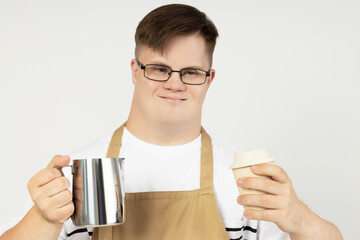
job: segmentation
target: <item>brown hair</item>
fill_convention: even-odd
[[[206,42],[211,65],[212,61],[212,57],[218,35],[218,32],[214,24],[206,15],[206,14],[191,6],[182,4],[169,4],[156,8],[145,16],[140,22],[136,30],[135,37],[135,41],[136,45],[135,50],[135,55],[138,59],[140,49],[143,45],[162,54],[170,40],[177,36],[199,33],[203,37]]]

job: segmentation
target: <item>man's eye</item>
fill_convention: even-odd
[[[162,67],[152,67],[152,71],[163,73],[169,72],[168,71],[166,68]]]
[[[183,71],[183,75],[199,75],[200,73],[200,72],[194,69],[188,69]]]

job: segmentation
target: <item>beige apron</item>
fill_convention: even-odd
[[[212,240],[229,240],[229,237],[223,224],[217,208],[213,190],[213,156],[211,140],[206,132],[202,127],[201,150],[201,170],[200,189],[188,191],[148,192],[132,193],[125,193],[125,206],[126,222],[121,225],[97,228],[94,229],[92,240],[164,240],[170,239],[175,240],[179,239],[186,240],[197,240],[201,239]],[[108,150],[107,157],[119,157],[124,124],[114,132]],[[140,177],[138,181],[143,181]]]

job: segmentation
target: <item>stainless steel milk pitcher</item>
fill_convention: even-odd
[[[125,222],[125,204],[124,200],[125,196],[124,183],[124,158],[89,158],[87,159],[77,159],[73,161],[72,169],[73,179],[73,201],[75,206],[75,210],[72,216],[72,220],[75,226],[97,227],[121,224]]]

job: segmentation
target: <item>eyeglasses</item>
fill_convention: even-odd
[[[156,81],[164,82],[168,80],[171,76],[173,72],[179,72],[181,81],[185,84],[192,85],[201,85],[205,83],[206,82],[206,78],[210,76],[210,69],[206,71],[200,69],[192,68],[186,68],[179,70],[173,70],[169,67],[164,65],[156,64],[148,64],[144,65],[139,62],[139,60],[136,60],[138,64],[139,67],[144,70],[144,77],[151,80]]]

